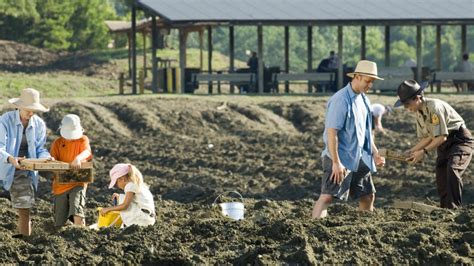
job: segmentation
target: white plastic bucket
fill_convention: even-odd
[[[222,196],[226,194],[232,193],[237,194],[240,198],[241,202],[229,202],[219,203],[220,208],[223,215],[230,218],[234,220],[239,220],[244,219],[244,215],[245,209],[243,201],[243,198],[240,193],[239,193],[235,191],[228,191],[230,192],[225,192],[219,195],[215,200],[213,204],[213,206],[215,206],[218,199]]]

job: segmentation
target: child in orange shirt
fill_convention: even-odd
[[[57,160],[69,163],[73,169],[80,169],[82,163],[91,159],[92,155],[88,137],[83,134],[83,129],[80,122],[80,118],[74,114],[68,114],[62,120],[60,128],[61,137],[57,138],[52,144],[50,152],[51,156]],[[55,225],[59,227],[65,225],[68,219],[74,222],[75,225],[85,226],[85,211],[84,213],[87,184],[80,182],[59,184],[56,175],[53,180],[52,189],[54,197],[54,211]]]

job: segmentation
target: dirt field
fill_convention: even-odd
[[[418,165],[411,165],[391,161],[374,176],[377,192],[376,211],[372,213],[357,213],[355,201],[337,202],[329,208],[330,217],[317,221],[310,220],[311,207],[320,192],[322,137],[327,97],[239,97],[225,96],[209,97],[143,96],[139,97],[116,97],[67,102],[50,100],[51,111],[43,115],[49,129],[49,143],[55,138],[61,118],[67,113],[75,113],[81,116],[95,155],[96,181],[88,187],[87,224],[95,223],[97,216],[96,207],[108,205],[110,195],[115,191],[106,189],[109,169],[117,162],[131,162],[140,169],[155,196],[158,218],[154,226],[141,228],[134,226],[123,229],[108,228],[97,231],[69,226],[56,231],[53,227],[50,180],[41,178],[33,220],[34,234],[28,239],[14,239],[16,215],[7,198],[0,198],[0,262],[67,263],[85,263],[234,264],[320,263],[399,264],[452,264],[457,263],[474,264],[474,162],[464,174],[464,208],[457,211],[437,210],[429,214],[392,208],[395,200],[410,200],[437,206],[438,200],[434,175],[434,157]],[[403,151],[415,142],[415,126],[412,114],[399,110],[384,118],[384,124],[390,133],[386,136],[377,135],[378,146]],[[225,218],[211,204],[220,193],[233,190],[242,193],[246,210],[244,220],[236,222]],[[466,120],[468,128],[474,129],[474,96],[446,96],[439,96],[448,101]],[[393,103],[396,97],[371,96],[372,102]],[[2,112],[10,109],[4,104]]]

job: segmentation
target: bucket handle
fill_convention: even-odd
[[[217,196],[212,205],[215,206],[218,199],[224,195],[232,193],[237,194],[240,198],[240,199],[243,204],[243,198],[241,194],[239,192],[235,191],[228,191],[224,192]]]

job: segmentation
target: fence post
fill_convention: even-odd
[[[141,70],[139,72],[139,92],[140,94],[144,94],[144,72],[145,71]]]
[[[120,72],[119,77],[119,94],[122,95],[124,94],[124,81],[125,83],[124,77],[124,73],[122,72]]]

